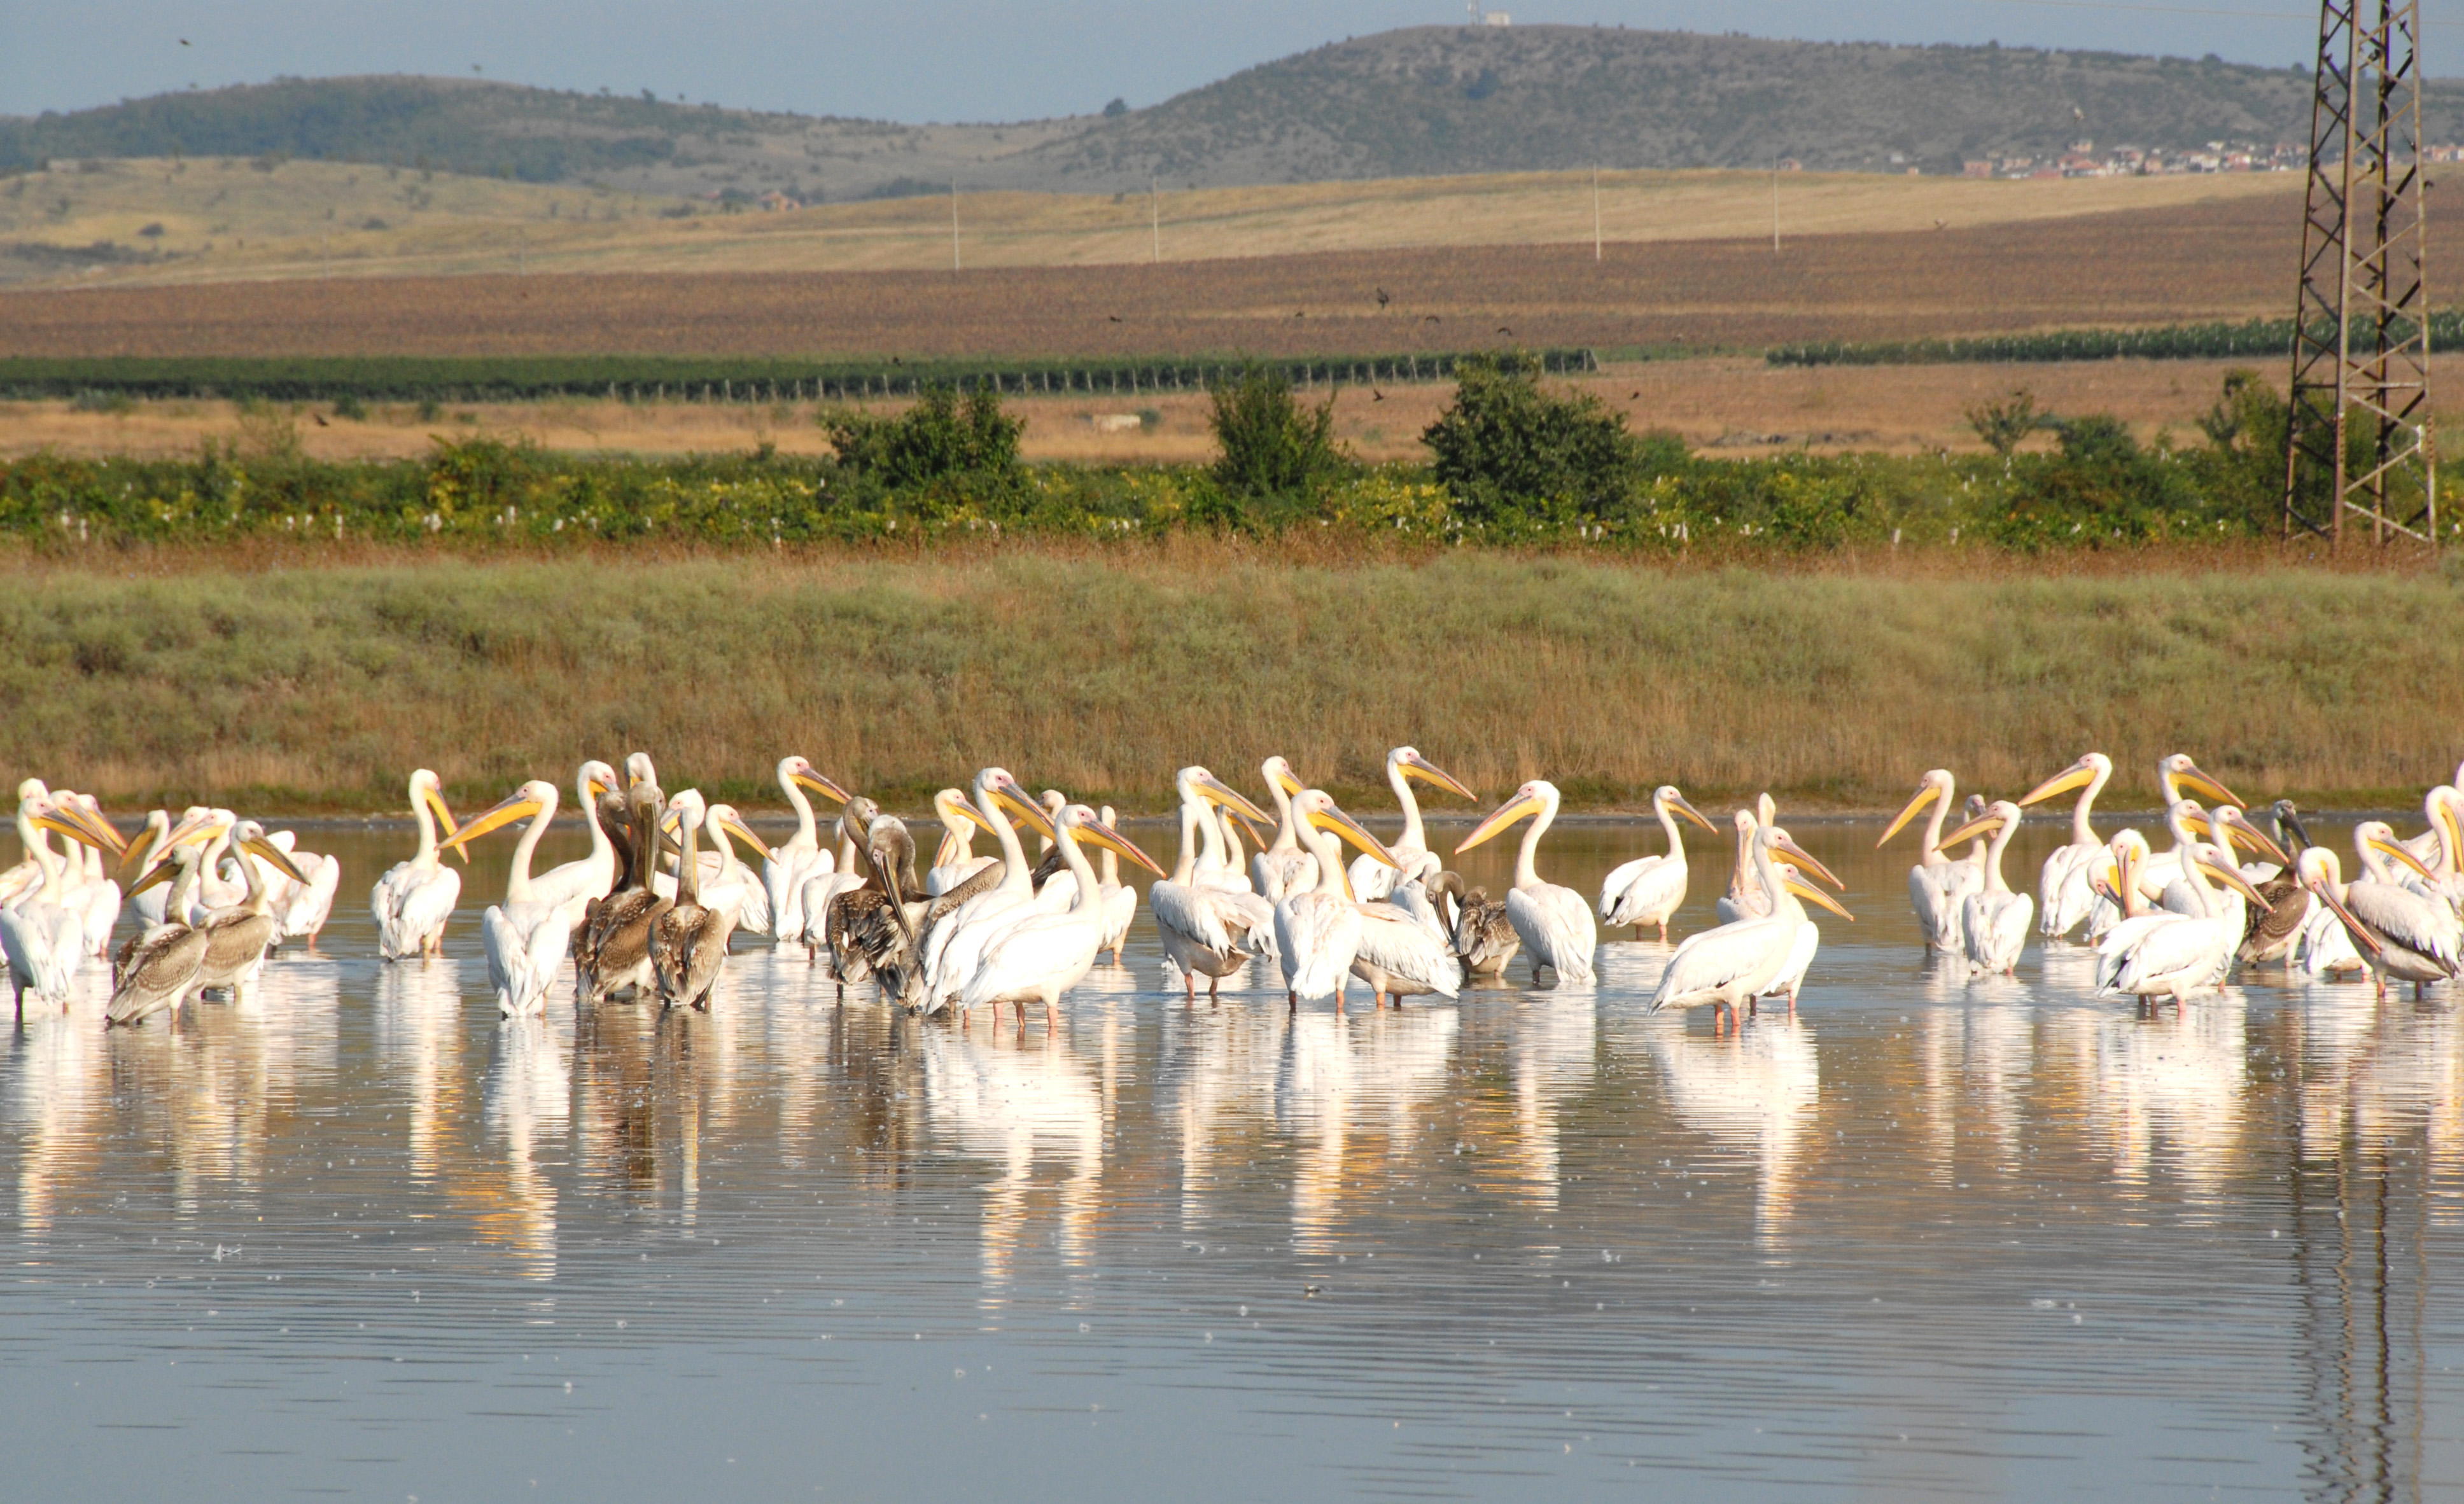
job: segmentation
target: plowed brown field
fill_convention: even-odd
[[[1368,251],[1144,266],[1016,268],[958,272],[647,273],[269,282],[0,294],[0,352],[33,355],[740,354],[749,356],[1084,358],[1177,355],[1286,356],[1582,345],[1604,348],[1682,344],[1748,349],[1809,338],[1885,338],[2089,324],[2141,324],[2283,316],[2298,251],[2298,205],[2274,196],[1966,229],[1804,236],[1775,254],[1766,240],[1665,241],[1611,245],[1596,264],[1588,246]]]

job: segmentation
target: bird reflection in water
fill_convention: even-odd
[[[555,1186],[539,1162],[539,1155],[565,1135],[571,1088],[562,1042],[548,1020],[534,1014],[504,1019],[497,1030],[495,1055],[482,1095],[490,1141],[504,1155],[505,1203],[499,1214],[479,1214],[483,1239],[510,1249],[520,1261],[525,1278],[552,1279],[557,1261],[557,1196]]]
[[[1054,1244],[1061,1267],[1072,1270],[1089,1266],[1100,1203],[1108,1116],[1095,1067],[1069,1049],[1067,1030],[1009,1033],[924,1028],[916,1035],[928,1127],[936,1141],[957,1154],[994,1161],[998,1172],[983,1188],[980,1302],[987,1311],[1005,1306],[1039,1189],[1038,1163],[1056,1163],[1060,1169]]]
[[[209,1185],[253,1192],[264,1188],[268,1144],[275,1123],[290,1116],[298,1102],[303,1080],[331,1079],[337,1055],[338,967],[324,958],[297,957],[269,962],[252,988],[249,1006],[191,1002],[177,1028],[114,1031],[107,1049],[157,1062],[165,1071],[159,1132],[174,1174],[174,1203],[183,1216],[196,1215]]]
[[[1954,1184],[1965,1171],[1958,1159],[1963,1138],[1973,1141],[1981,1130],[1992,1143],[1993,1168],[2005,1174],[2016,1168],[2024,1150],[2021,1134],[2023,1102],[2033,1075],[2034,1012],[2027,1002],[2028,985],[2006,977],[1979,977],[1964,985],[1966,1006],[1928,1009],[1919,1019],[1918,1037],[1925,1106],[1925,1145],[1928,1169],[1938,1184]]]
[[[1380,1012],[1366,1018],[1310,1012],[1288,1016],[1273,1089],[1276,1125],[1295,1144],[1291,1181],[1293,1248],[1304,1254],[1335,1252],[1343,1222],[1342,1201],[1347,1189],[1369,1194],[1393,1154],[1416,1141],[1429,1102],[1442,1094],[1460,1023],[1456,1008],[1441,1007]]]
[[[1735,1035],[1724,1037],[1689,1034],[1681,1015],[1649,1015],[1639,1024],[1644,1044],[1658,1067],[1670,1108],[1683,1125],[1726,1150],[1750,1155],[1756,1167],[1756,1243],[1766,1253],[1785,1251],[1797,1171],[1814,1125],[1821,1081],[1815,1037],[1801,1018],[1774,1010],[1749,1017]]]
[[[389,966],[381,970],[376,980],[374,1017],[377,1048],[392,1065],[391,1075],[406,1097],[407,1169],[414,1180],[427,1181],[437,1177],[447,1126],[460,1118],[464,1075],[459,1065],[465,1035],[461,1020],[460,960],[434,959],[415,967]]]
[[[47,1237],[61,1211],[60,1199],[96,1184],[101,1139],[107,1132],[114,1072],[134,1050],[121,1052],[73,1006],[68,1012],[32,1015],[10,1031],[0,1051],[7,1091],[0,1099],[0,1119],[17,1146],[15,1219],[20,1238],[33,1245]],[[160,1045],[160,1035],[143,1044]],[[159,1058],[161,1050],[144,1052]]]
[[[1502,1165],[1507,1177],[1485,1184],[1484,1189],[1509,1193],[1546,1212],[1557,1209],[1561,1178],[1559,1121],[1564,1103],[1591,1086],[1596,1077],[1597,1013],[1590,998],[1541,992],[1475,1010],[1475,1035],[1502,1031],[1503,1038],[1467,1040],[1468,1048],[1485,1056],[1503,1053],[1512,1094],[1501,1122],[1476,1105],[1467,1126],[1477,1140],[1501,1146],[1485,1162]]]
[[[2219,1209],[2243,1132],[2247,1050],[2244,998],[2238,988],[2226,988],[2188,1009],[2072,1008],[2057,1014],[2048,1026],[2083,1080],[2093,1085],[2087,1117],[2090,1141],[2113,1165],[2115,1193],[2125,1200],[2145,1200],[2154,1172],[2160,1141],[2170,1148],[2169,1163],[2184,1201],[2207,1215]]]

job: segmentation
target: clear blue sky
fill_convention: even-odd
[[[0,0],[0,115],[82,107],[166,90],[301,76],[374,73],[456,74],[566,88],[654,89],[665,98],[909,120],[1011,120],[1095,110],[1116,95],[1142,106],[1251,65],[1351,34],[1463,19],[1463,8],[1438,0],[1264,0],[1199,6],[1170,0],[1064,0],[1039,7],[977,0],[884,0],[869,5],[747,0]],[[2309,60],[2316,11],[2298,0],[2181,0],[2141,7],[2022,0],[1747,0],[1715,6],[1653,0],[1504,0],[1518,21],[1720,31],[1813,39],[2026,44],[2202,55],[2277,66]],[[2441,77],[2464,73],[2442,57],[2450,45],[2464,52],[2464,26],[2431,25],[2425,59]],[[2440,0],[2431,16],[2464,15],[2464,0]]]

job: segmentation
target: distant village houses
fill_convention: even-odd
[[[2212,141],[2195,149],[2148,148],[2124,143],[2100,152],[2092,140],[2073,142],[2063,153],[2045,158],[2027,155],[1987,156],[1963,160],[1964,177],[2005,180],[2288,171],[2300,170],[2307,165],[2306,148],[2288,142],[2263,143]],[[2464,147],[2424,146],[2424,157],[2432,161],[2452,161]]]

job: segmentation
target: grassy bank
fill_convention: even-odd
[[[877,554],[367,562],[268,570],[206,556],[143,574],[28,559],[0,565],[0,768],[101,793],[114,805],[204,797],[286,809],[391,807],[409,766],[434,765],[466,801],[591,756],[652,750],[671,782],[762,797],[770,764],[791,750],[865,788],[910,797],[999,760],[1028,779],[1152,812],[1178,764],[1200,760],[1252,781],[1259,757],[1282,751],[1310,778],[1353,791],[1375,786],[1385,748],[1407,739],[1492,797],[1526,776],[1552,776],[1582,805],[1628,805],[1661,780],[1708,798],[1770,789],[1791,803],[1895,803],[1925,767],[1949,765],[1969,786],[2009,793],[2096,746],[2125,769],[2118,804],[2149,798],[2144,769],[2162,752],[2189,749],[2253,797],[2283,792],[2345,802],[2412,796],[2452,771],[2464,735],[2464,587],[2453,572],[2332,573],[2270,564],[2264,552],[2080,573],[2029,572],[2002,555],[1730,569],[1441,551],[1345,565],[1327,549],[1184,539],[1133,548],[981,550],[901,560]]]

